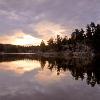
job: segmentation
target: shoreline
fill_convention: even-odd
[[[91,57],[92,58],[96,55],[94,53],[88,52],[42,52],[36,55],[41,56],[47,58],[51,57],[52,59],[52,57],[65,58],[84,58],[89,57],[90,58]]]
[[[30,53],[0,53],[0,55],[36,55],[41,57],[50,58],[86,58],[87,57],[92,58],[96,55],[94,53],[90,52],[74,52],[70,51],[70,52],[65,51],[63,52],[44,52]],[[100,54],[99,53],[99,55],[100,55]]]

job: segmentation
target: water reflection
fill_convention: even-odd
[[[93,88],[96,84],[100,84],[100,69],[99,65],[100,67],[99,57],[95,57],[94,59],[86,58],[76,58],[78,59],[74,58],[67,59],[57,58],[46,58],[40,57],[34,54],[35,55],[22,55],[14,54],[10,55],[1,55],[0,60],[1,64],[0,62],[0,69],[8,70],[13,71],[20,74],[24,74],[23,73],[31,71],[35,69],[40,68],[45,71],[45,69],[49,69],[52,73],[53,71],[57,74],[55,75],[59,75],[64,72],[69,71],[71,75],[72,75],[75,80],[86,80],[87,84],[92,86]]]
[[[98,100],[99,97],[100,99],[100,94],[99,96],[100,90],[99,86],[100,82],[100,67],[99,57],[95,57],[94,59],[86,58],[76,58],[78,59],[73,58],[69,58],[65,59],[61,58],[45,58],[35,55],[21,55],[13,54],[11,55],[0,55],[0,100],[28,100],[26,99],[35,100],[66,100],[67,97],[68,99],[69,100],[75,100],[73,99],[82,100]],[[72,95],[73,93],[73,97]]]
[[[29,61],[21,60],[17,60],[19,61],[5,62],[0,63],[0,70],[5,70],[12,71],[18,74],[25,74],[23,73],[28,72],[37,68],[41,68],[40,67],[39,61],[35,60],[34,61],[28,60]],[[34,65],[33,66],[33,64],[34,64]]]
[[[48,65],[48,70],[49,68],[52,72],[52,70],[56,70],[57,72],[57,76],[58,74],[59,76],[61,71],[65,72],[67,71],[65,70],[70,71],[71,75],[73,76],[75,80],[80,80],[78,79],[84,80],[84,78],[89,86],[90,84],[93,88],[95,85],[96,84],[100,84],[100,63],[99,59],[100,59],[99,57],[95,57],[94,59],[86,59],[88,58],[83,59],[79,59],[79,58],[76,59],[72,58],[74,59],[70,59],[64,60],[66,59],[61,59],[55,58],[57,59],[49,59],[47,60],[49,64]],[[41,67],[45,66],[45,61],[43,60],[41,60]]]

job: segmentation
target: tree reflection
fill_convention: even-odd
[[[92,86],[93,88],[96,84],[100,84],[100,69],[99,65],[100,67],[100,63],[99,61],[100,57],[96,57],[92,60],[91,60],[87,58],[83,59],[77,58],[78,59],[72,58],[74,59],[68,59],[54,58],[50,59],[52,58],[47,59],[48,63],[49,63],[48,66],[48,70],[49,68],[52,72],[52,70],[56,70],[57,71],[57,75],[60,75],[60,73],[63,69],[64,73],[66,70],[70,71],[72,76],[73,76],[75,80],[80,80],[78,79],[85,80],[86,80],[87,84]],[[42,63],[42,60],[41,61]]]
[[[46,66],[49,70],[53,71],[51,70],[55,70],[57,71],[57,75],[60,75],[61,71],[67,72],[65,71],[70,71],[71,74],[75,80],[77,80],[81,79],[82,81],[85,80],[86,80],[87,84],[92,86],[93,88],[96,84],[100,84],[100,60],[99,62],[100,57],[94,57],[94,59],[86,58],[66,58],[68,59],[60,58],[45,58],[38,56],[34,54],[35,55],[23,55],[25,54],[20,55],[16,54],[11,54],[13,55],[0,55],[0,62],[5,62],[19,60],[36,60],[40,61],[41,67],[43,70]]]

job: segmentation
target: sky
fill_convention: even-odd
[[[25,45],[39,45],[42,40],[47,41],[50,37],[54,37],[58,34],[63,36],[66,35],[69,37],[71,33],[75,28],[79,28],[84,27],[91,22],[100,23],[100,0],[0,0],[0,43],[6,44]]]

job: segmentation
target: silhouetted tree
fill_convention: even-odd
[[[62,47],[62,37],[61,39],[60,35],[57,35],[56,41],[55,45],[56,43],[55,47],[56,45],[56,50],[59,51],[61,51]]]
[[[40,48],[42,52],[45,52],[46,48],[45,41],[44,43],[43,39],[40,45]]]
[[[55,39],[51,38],[47,41],[48,43],[49,49],[54,50],[55,49],[55,45],[54,40]]]
[[[66,35],[62,40],[62,45],[64,45],[68,44],[68,37]]]
[[[84,39],[84,31],[85,30],[81,29],[79,34],[78,37],[79,42],[82,42]]]
[[[95,27],[96,29],[95,24],[94,22],[91,22],[90,27],[91,27],[92,37],[95,33]]]
[[[100,24],[97,24],[96,28],[95,26],[95,31],[93,35],[93,45],[95,49],[96,52],[100,52]]]
[[[88,40],[91,40],[92,38],[92,33],[91,26],[89,25],[87,25],[86,34]]]

